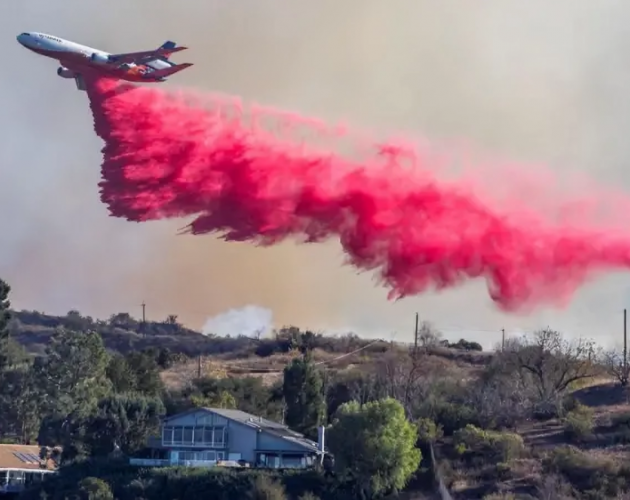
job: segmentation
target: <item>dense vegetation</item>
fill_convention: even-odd
[[[23,494],[25,498],[71,499],[174,500],[182,498],[241,499],[376,499],[391,496],[418,498],[434,492],[438,479],[458,498],[501,498],[582,499],[621,498],[630,483],[630,469],[623,459],[630,436],[630,415],[625,393],[629,373],[623,352],[599,352],[593,344],[585,341],[569,342],[550,328],[522,338],[510,339],[495,354],[480,353],[480,345],[463,340],[450,345],[428,324],[423,324],[417,349],[384,342],[369,342],[354,336],[331,338],[289,327],[266,339],[205,337],[178,324],[175,315],[160,323],[141,323],[126,314],[116,314],[107,321],[93,320],[73,311],[62,317],[10,310],[8,285],[0,281],[0,437],[4,442],[39,443],[43,454],[54,456],[61,464],[60,474]],[[304,471],[212,470],[173,467],[141,469],[130,466],[126,457],[147,455],[147,439],[157,431],[161,417],[199,406],[236,408],[275,420],[284,419],[293,428],[313,438],[318,425],[328,426],[327,446],[334,459],[322,467]],[[289,356],[278,379],[270,383],[252,373],[229,377],[219,372],[201,371],[178,389],[164,383],[164,374],[201,354],[214,356],[223,363]],[[322,353],[348,361],[343,365],[315,360]],[[596,377],[615,377],[617,385],[592,385]]]

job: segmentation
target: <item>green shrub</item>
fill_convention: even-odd
[[[460,339],[457,343],[448,343],[448,347],[456,349],[459,349],[471,351],[476,351],[480,352],[483,351],[483,347],[479,343],[472,341],[468,341],[464,339]]]
[[[418,441],[423,444],[427,444],[432,443],[439,439],[443,437],[443,431],[442,426],[437,424],[432,420],[428,418],[421,418],[416,423],[418,431]]]
[[[502,462],[506,463],[513,459],[521,457],[525,449],[522,437],[515,433],[491,431],[483,430],[472,425],[468,425],[464,428],[456,432],[453,437],[453,442],[456,449],[461,455],[481,459],[485,461]]]
[[[563,421],[564,434],[571,442],[582,442],[591,436],[594,427],[593,414],[593,410],[585,406],[578,404],[575,409],[567,413],[567,414]]]
[[[78,488],[79,498],[82,500],[114,500],[112,492],[108,483],[100,479],[93,477],[87,477],[78,482]]]
[[[451,435],[456,431],[463,428],[469,424],[476,425],[480,424],[481,418],[477,410],[470,406],[462,404],[447,402],[440,402],[434,409],[435,416],[434,421],[441,426],[445,435]]]
[[[259,476],[255,481],[251,493],[247,496],[251,500],[286,500],[287,498],[284,486],[280,483],[271,479],[266,476]]]

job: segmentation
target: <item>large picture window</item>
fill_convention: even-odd
[[[226,446],[227,438],[227,431],[225,427],[189,426],[164,426],[162,434],[162,444],[165,446],[188,446],[201,447],[222,448]]]

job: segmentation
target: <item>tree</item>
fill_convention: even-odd
[[[608,374],[613,377],[624,387],[628,386],[630,378],[630,364],[628,363],[627,356],[624,352],[619,352],[619,350],[613,349],[603,353],[602,362]]]
[[[83,317],[78,310],[72,310],[67,313],[65,318],[63,318],[63,326],[68,329],[78,331],[82,331],[89,330],[93,325],[93,319],[89,317]]]
[[[165,348],[160,348],[157,354],[156,358],[156,362],[160,368],[165,369],[169,369],[174,363],[177,357],[173,353],[168,347],[163,347]]]
[[[126,356],[126,360],[129,366],[135,375],[136,381],[135,390],[146,395],[157,395],[161,393],[163,389],[163,384],[160,375],[159,367],[155,357],[149,352],[131,352]]]
[[[135,372],[129,365],[126,358],[119,354],[114,354],[110,359],[106,369],[106,374],[112,385],[113,391],[117,393],[134,392],[137,387],[137,380]]]
[[[165,321],[166,324],[168,325],[175,326],[179,326],[178,319],[178,315],[170,314],[172,315],[168,315]]]
[[[234,396],[227,391],[223,390],[217,394],[212,394],[208,396],[200,396],[194,395],[189,398],[194,407],[201,408],[211,408],[232,409],[236,409],[237,405]]]
[[[0,435],[16,437],[21,443],[29,444],[37,438],[40,422],[39,394],[37,384],[30,365],[7,370],[0,374],[0,416]]]
[[[421,325],[418,334],[418,339],[422,347],[426,349],[430,347],[434,347],[438,345],[441,337],[442,337],[442,333],[435,329],[431,323],[424,321]]]
[[[7,351],[9,347],[10,336],[9,327],[9,323],[11,318],[9,297],[10,287],[6,282],[0,279],[0,370],[3,370],[9,362]]]
[[[117,394],[103,398],[99,403],[95,415],[86,419],[86,448],[90,450],[92,455],[106,455],[112,452],[117,445],[125,454],[132,454],[146,447],[148,438],[158,431],[161,417],[165,414],[165,408],[160,398],[137,395],[121,395]]]
[[[566,341],[559,332],[547,328],[536,332],[532,338],[525,337],[508,342],[502,358],[506,363],[511,364],[513,368],[529,375],[537,393],[540,406],[539,413],[553,415],[562,409],[562,397],[573,383],[584,379],[591,378],[599,374],[600,370],[597,364],[595,348],[593,342],[581,339],[573,342]]]
[[[391,398],[371,402],[362,406],[356,402],[346,403],[339,408],[335,421],[329,430],[326,442],[335,459],[335,466],[341,474],[345,474],[355,481],[361,498],[373,498],[387,493],[401,490],[416,470],[421,460],[421,452],[415,447],[418,435],[416,427],[406,419],[404,409],[399,402]]]
[[[357,370],[351,370],[333,374],[329,379],[326,389],[326,403],[328,420],[332,420],[336,411],[342,404],[353,401],[357,401],[361,404],[387,396],[386,389],[386,384],[380,383],[376,375],[370,371],[364,372]]]
[[[36,372],[39,377],[39,385],[42,390],[43,403],[49,413],[56,413],[65,416],[80,407],[94,407],[99,399],[109,392],[111,386],[106,377],[106,370],[109,360],[109,356],[106,351],[102,339],[97,332],[76,332],[59,328],[53,336],[51,344],[46,349],[47,357],[38,359],[36,366]]]
[[[95,332],[75,332],[59,328],[52,337],[52,341],[46,350],[47,357],[37,359],[34,368],[39,396],[40,410],[45,417],[40,430],[40,438],[43,444],[58,444],[62,437],[67,422],[91,414],[99,400],[110,392],[112,386],[105,374],[109,358],[99,334]]]
[[[81,500],[115,500],[109,484],[101,479],[94,477],[87,477],[78,482],[78,498]]]
[[[322,423],[325,416],[325,404],[322,379],[320,373],[314,365],[309,355],[299,358],[295,358],[284,370],[283,391],[286,407],[285,421],[288,426],[311,437],[315,436],[317,427]]]

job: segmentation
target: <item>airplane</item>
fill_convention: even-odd
[[[88,74],[134,82],[165,82],[167,77],[190,67],[192,63],[175,64],[168,59],[170,55],[187,49],[187,47],[176,46],[175,42],[167,41],[157,49],[139,52],[114,54],[108,53],[54,36],[42,33],[32,32],[26,32],[17,36],[17,41],[26,48],[38,54],[55,59],[61,64],[56,73],[63,78],[74,79],[78,90],[87,91],[84,74]]]

